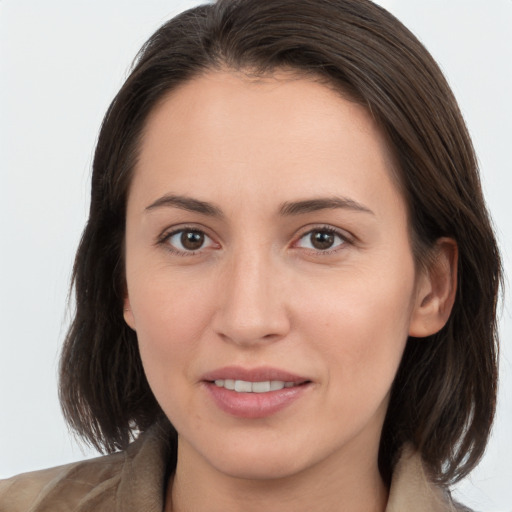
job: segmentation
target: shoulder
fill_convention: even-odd
[[[6,512],[127,512],[143,510],[146,512],[161,511],[170,451],[169,439],[159,428],[151,428],[124,451],[84,461],[48,469],[18,475],[6,480],[0,480],[0,512]]]
[[[44,470],[22,474],[0,482],[0,509],[4,512],[26,512],[30,510],[74,510],[78,508],[81,502],[90,501],[92,496],[101,497],[104,502],[112,502],[112,496],[118,484],[126,456],[124,452]]]

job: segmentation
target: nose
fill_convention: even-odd
[[[289,313],[286,302],[286,296],[284,283],[285,277],[277,262],[268,254],[262,254],[254,250],[235,255],[227,262],[222,277],[219,289],[218,304],[213,322],[213,327],[217,334],[226,341],[243,346],[274,342],[285,337],[290,328],[290,322]]]

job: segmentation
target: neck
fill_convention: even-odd
[[[367,446],[360,450],[347,450],[343,453],[335,453],[327,459],[296,474],[270,479],[247,479],[225,474],[207,463],[185,442],[180,439],[176,472],[169,483],[166,501],[166,512],[227,512],[236,511],[253,512],[265,510],[265,512],[339,512],[385,512],[388,492],[379,474],[377,463],[378,444],[373,450]]]

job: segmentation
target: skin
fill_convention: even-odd
[[[378,447],[390,389],[409,335],[426,336],[440,329],[449,315],[454,293],[456,248],[450,240],[439,241],[435,268],[419,273],[412,256],[406,206],[392,177],[393,161],[381,133],[365,109],[318,82],[283,71],[256,80],[238,72],[209,72],[172,92],[154,109],[147,122],[127,204],[125,320],[137,333],[144,368],[156,398],[179,433],[177,472],[168,486],[167,510],[182,511],[335,511],[384,511],[388,494],[377,469]],[[230,365],[251,368],[270,365],[307,378],[311,383],[294,403],[267,417],[254,419],[235,417],[220,409],[206,392],[202,376],[207,372]],[[344,198],[345,204],[315,209],[286,208],[282,205],[321,198]],[[194,252],[181,245],[181,230],[205,233]],[[183,197],[209,203],[213,211],[193,211]],[[311,233],[315,234],[332,246],[319,249]]]

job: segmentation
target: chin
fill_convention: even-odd
[[[303,473],[329,457],[332,453],[332,446],[323,446],[313,442],[311,437],[300,439],[294,436],[270,435],[258,437],[254,431],[252,435],[239,437],[232,435],[219,441],[219,436],[206,442],[203,438],[200,446],[196,444],[195,451],[210,466],[220,473],[235,478],[258,481],[280,480]]]
[[[219,472],[234,478],[257,481],[270,480],[280,480],[298,474],[307,467],[307,463],[302,465],[298,459],[272,453],[263,453],[260,450],[259,453],[250,454],[242,453],[235,453],[213,461],[216,468]]]

